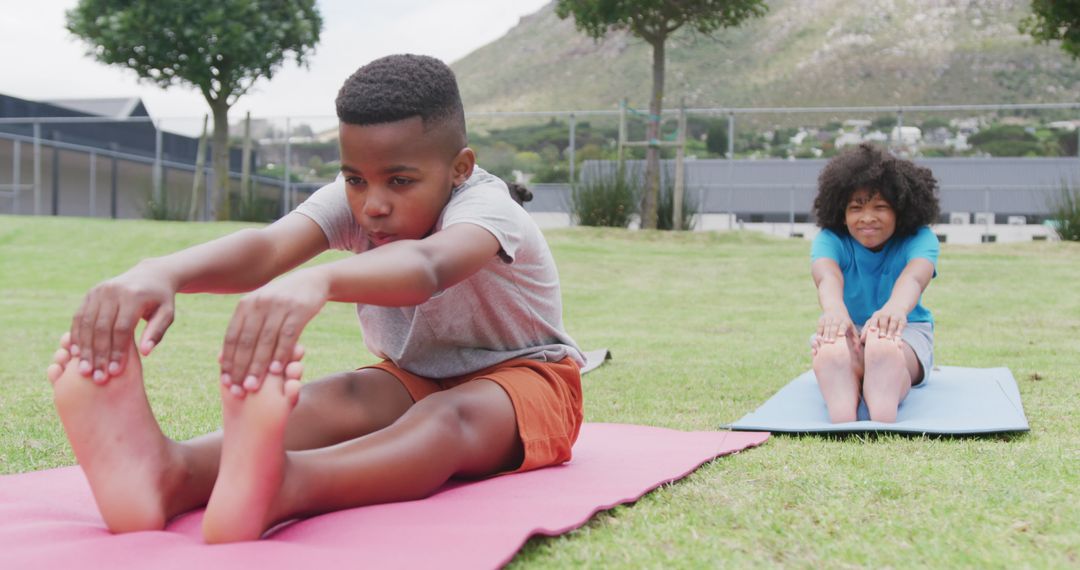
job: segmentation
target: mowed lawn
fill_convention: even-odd
[[[600,514],[580,530],[558,538],[533,538],[511,564],[516,567],[560,568],[568,566],[623,567],[1079,567],[1080,556],[1080,243],[1037,242],[943,247],[938,273],[923,300],[936,316],[937,364],[978,367],[1008,366],[1017,379],[1032,432],[1024,435],[970,438],[773,436],[764,446],[709,463],[684,480],[653,492],[637,503]],[[587,421],[637,423],[689,430],[711,430],[752,410],[810,364],[806,340],[819,314],[808,270],[809,241],[774,239],[751,233],[678,234],[578,228],[547,233],[562,276],[567,328],[584,348],[610,347],[615,359],[584,379]],[[0,216],[0,473],[14,473],[72,464],[73,458],[53,408],[43,370],[86,289],[146,257],[166,253],[247,226],[240,224],[194,224]],[[166,434],[181,440],[219,427],[215,357],[236,298],[199,295],[178,297],[176,322],[145,366],[150,399]],[[308,379],[369,362],[351,306],[332,305],[304,333]]]

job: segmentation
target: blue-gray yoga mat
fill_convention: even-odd
[[[835,424],[831,423],[813,371],[808,371],[788,384],[756,410],[726,427],[735,430],[769,431],[783,433],[836,432],[869,432],[873,431],[930,434],[976,434],[1029,431],[1029,427],[1014,377],[1008,368],[970,368],[941,366],[933,368],[925,386],[913,388],[899,408],[896,424],[870,421],[865,405],[861,401],[858,413],[859,421]]]

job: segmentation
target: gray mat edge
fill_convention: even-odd
[[[1002,433],[1024,433],[1030,431],[1030,425],[1025,414],[1019,392],[1019,386],[1009,367],[999,366],[981,369],[1006,374],[1012,381],[1011,386],[1003,386],[1000,379],[995,379],[995,383],[1002,392],[1004,397],[1024,420],[1024,424],[1013,424],[990,428],[962,429],[949,430],[926,428],[904,427],[867,421],[851,422],[834,426],[824,426],[810,429],[802,428],[782,428],[743,423],[740,420],[756,413],[783,390],[802,377],[813,372],[812,370],[802,373],[782,386],[763,403],[734,422],[719,425],[720,429],[728,429],[734,431],[767,431],[771,433],[792,434],[834,433],[839,434],[870,433],[889,433],[919,435],[978,435]],[[934,369],[941,370],[957,368],[971,368],[973,367],[941,366]]]

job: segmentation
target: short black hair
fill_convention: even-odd
[[[336,101],[337,114],[340,121],[347,124],[366,125],[395,122],[417,116],[421,117],[426,131],[435,128],[447,128],[459,145],[455,152],[466,145],[464,110],[454,73],[444,62],[432,57],[409,54],[398,54],[379,58],[361,67],[347,79],[339,91]]]
[[[872,195],[879,195],[892,206],[896,214],[896,236],[914,235],[921,227],[935,223],[939,217],[938,183],[929,169],[892,155],[884,149],[871,143],[862,143],[840,153],[826,164],[818,178],[818,193],[814,201],[813,208],[819,226],[843,235],[848,233],[845,218],[846,209],[854,192],[865,188]]]

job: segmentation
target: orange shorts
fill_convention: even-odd
[[[415,375],[387,361],[366,368],[382,369],[401,381],[415,402],[427,396],[474,380],[485,379],[495,382],[508,394],[514,409],[519,436],[523,445],[524,457],[522,464],[512,472],[520,472],[563,463],[571,459],[571,448],[578,436],[583,419],[580,368],[570,357],[554,363],[518,358],[463,376],[440,379],[430,379]]]

